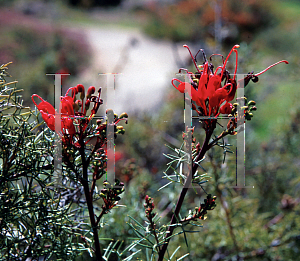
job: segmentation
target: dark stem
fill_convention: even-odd
[[[197,162],[202,159],[209,148],[208,146],[209,142],[210,139],[213,132],[214,128],[207,128],[206,131],[206,136],[200,152],[194,160],[192,167],[192,171],[189,174],[186,181],[184,186],[181,192],[175,208],[175,210],[172,216],[170,225],[168,229],[166,234],[167,236],[159,254],[158,261],[163,261],[164,256],[166,251],[173,232],[175,228],[175,226],[171,226],[177,223],[177,220],[179,220],[178,216],[180,211],[186,194],[189,188],[192,181],[192,179],[197,170],[198,166],[199,165],[194,162]],[[211,124],[214,125],[215,127],[215,124]]]
[[[85,153],[84,149],[85,147],[84,140],[80,138],[80,151],[82,162],[83,173],[83,177],[81,180],[81,182],[84,188],[84,191],[88,208],[89,215],[94,239],[96,256],[96,260],[99,261],[103,261],[102,257],[99,239],[98,234],[98,230],[93,207],[93,199],[92,195],[89,190],[88,179],[88,165],[85,157]]]
[[[97,219],[96,223],[97,227],[102,217],[106,212],[104,208],[103,208],[100,214]]]
[[[157,247],[160,252],[161,249],[159,245],[159,240],[157,236],[157,234],[155,228],[155,223],[154,225],[152,217],[149,217],[148,220],[150,221],[150,225],[153,231],[153,233],[155,237],[155,239],[158,245]]]

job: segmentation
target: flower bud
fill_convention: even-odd
[[[80,98],[82,101],[85,97],[85,89],[83,85],[82,84],[78,84],[77,87],[76,86],[78,92],[80,92]]]
[[[125,132],[124,128],[122,127],[124,126],[119,126],[115,127],[117,128],[117,133],[124,134]]]
[[[90,86],[88,89],[87,94],[87,98],[90,98],[92,94],[96,93],[95,92],[95,87],[94,86]]]
[[[88,110],[90,106],[90,100],[86,100],[85,105],[85,110]]]
[[[256,102],[252,100],[248,102],[248,106],[255,105],[256,105]]]
[[[197,84],[198,86],[199,81],[200,80],[196,78],[192,80],[194,81],[193,82]]]
[[[124,112],[119,116],[119,119],[126,118],[128,118],[128,114]]]

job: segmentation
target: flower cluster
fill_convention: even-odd
[[[152,220],[152,218],[157,214],[153,212],[155,206],[153,202],[153,199],[147,195],[146,195],[145,199],[145,203],[144,205],[146,216],[147,218]]]
[[[122,120],[127,120],[128,115],[126,113],[122,113],[119,118],[112,110],[106,110],[107,117],[106,121],[98,120],[96,129],[88,128],[90,122],[98,110],[103,101],[100,97],[101,93],[101,87],[98,91],[98,95],[92,95],[96,92],[94,86],[89,87],[85,97],[85,87],[81,84],[79,84],[75,87],[70,87],[67,91],[65,95],[61,97],[61,101],[59,110],[59,114],[50,103],[42,99],[39,95],[35,94],[32,95],[32,100],[40,112],[44,121],[45,121],[47,125],[52,131],[56,131],[62,138],[63,143],[66,145],[73,145],[78,148],[82,147],[96,137],[98,143],[102,140],[100,147],[103,145],[106,138],[106,134],[107,125],[110,124],[114,125],[114,135],[119,134],[123,134],[124,130],[122,126],[116,126]],[[60,116],[61,122],[61,127],[59,131],[55,128],[56,121],[55,118]],[[91,103],[93,103],[90,115],[87,117],[87,112],[91,107]],[[40,101],[38,105],[34,99],[36,96]],[[80,99],[76,99],[76,94],[80,95]]]
[[[103,181],[104,189],[101,190],[100,195],[104,202],[104,204],[102,207],[103,211],[106,213],[115,206],[117,205],[119,200],[121,199],[119,195],[124,192],[124,183],[119,181],[117,178],[115,181],[115,185],[113,186],[107,181]]]
[[[200,219],[204,220],[206,219],[206,215],[208,210],[213,210],[216,206],[216,202],[215,202],[217,197],[215,196],[211,197],[213,196],[210,194],[208,194],[206,198],[205,200],[204,198],[204,203],[200,204],[200,207],[195,207],[195,209],[192,213],[192,211],[190,211],[190,215],[182,220],[181,219],[181,223],[187,222],[193,220]]]
[[[237,90],[240,86],[241,82],[236,80],[236,76],[238,59],[238,51],[239,45],[234,45],[225,60],[221,54],[213,54],[210,58],[214,55],[218,55],[222,57],[223,64],[217,67],[214,72],[214,67],[206,58],[204,51],[201,49],[193,56],[188,46],[184,45],[188,50],[191,56],[197,71],[193,73],[183,68],[179,69],[179,73],[184,70],[188,74],[189,82],[183,82],[178,79],[172,79],[172,85],[182,93],[188,92],[191,98],[199,108],[199,112],[193,103],[193,109],[201,116],[209,116],[216,117],[220,114],[230,114],[234,106],[230,103],[234,98]],[[251,79],[254,83],[258,81],[258,76],[266,71],[270,68],[282,62],[289,63],[286,61],[280,61],[270,66],[258,74],[250,73],[243,79],[240,81],[244,81],[244,87],[248,84]],[[236,62],[233,77],[230,74],[226,69],[226,65],[230,56],[234,52],[236,55]],[[203,52],[204,61],[203,65],[197,65],[196,58],[199,52]],[[175,86],[175,82],[179,82],[179,86]]]
[[[213,196],[212,198],[211,194],[208,194],[206,199],[204,199],[204,203],[200,205],[200,206],[196,211],[196,215],[195,213],[194,217],[197,218],[204,220],[208,210],[213,210],[216,206],[215,199],[216,201],[216,196]]]
[[[32,95],[32,100],[40,112],[44,120],[49,128],[53,131],[55,131],[55,116],[56,118],[59,114],[61,118],[61,131],[57,133],[62,136],[68,136],[71,141],[73,136],[77,132],[84,132],[88,124],[93,117],[96,113],[99,107],[103,102],[100,98],[101,90],[100,88],[98,92],[98,96],[94,96],[95,90],[94,86],[89,87],[87,93],[86,100],[84,103],[85,95],[85,87],[81,84],[79,84],[75,87],[71,87],[67,90],[66,95],[61,97],[61,101],[59,110],[60,114],[58,113],[50,103],[42,99],[39,95],[35,94]],[[94,105],[91,111],[91,115],[87,118],[86,114],[92,101]],[[39,104],[35,103],[34,97],[36,97],[40,100]],[[76,94],[80,93],[80,99],[76,100]],[[71,96],[67,95],[71,92]],[[76,130],[76,126],[80,130]]]

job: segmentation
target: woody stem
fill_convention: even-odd
[[[99,261],[103,261],[102,257],[99,239],[98,234],[97,221],[96,223],[93,205],[93,199],[92,195],[89,190],[88,179],[88,165],[86,160],[85,149],[84,151],[85,145],[85,144],[81,136],[80,138],[80,152],[82,161],[83,177],[81,180],[81,184],[83,185],[89,214],[94,240],[96,256],[96,260]]]
[[[209,128],[205,130],[206,132],[206,136],[204,142],[200,151],[196,158],[194,160],[192,166],[192,170],[189,174],[186,181],[184,186],[181,192],[171,219],[171,222],[167,231],[165,240],[163,245],[159,254],[158,261],[163,261],[164,256],[166,251],[168,247],[168,245],[172,235],[175,228],[174,224],[176,224],[179,219],[178,215],[180,211],[185,197],[190,185],[192,181],[192,179],[197,170],[198,166],[199,165],[194,162],[197,162],[203,158],[208,149],[208,147],[209,141],[213,132],[214,128]]]

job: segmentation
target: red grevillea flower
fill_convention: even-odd
[[[195,74],[186,69],[180,68],[179,73],[185,70],[189,77],[189,82],[183,82],[178,79],[172,79],[172,85],[182,93],[188,92],[191,98],[200,108],[201,112],[197,112],[201,115],[208,116],[217,116],[220,114],[230,114],[232,110],[232,104],[228,102],[233,100],[235,96],[237,87],[239,89],[240,81],[237,84],[236,77],[238,58],[238,51],[239,45],[234,45],[225,60],[221,54],[212,54],[215,55],[220,55],[223,61],[222,65],[217,67],[215,71],[213,65],[207,61],[204,51],[200,49],[194,58],[188,46],[184,45],[188,50],[192,58],[194,64],[197,70]],[[241,81],[244,81],[244,87],[248,84],[250,80],[257,82],[258,80],[258,76],[277,64],[284,62],[285,63],[289,63],[284,60],[276,63],[270,66],[258,74],[250,73]],[[230,74],[226,69],[226,65],[230,56],[234,52],[236,55],[236,63],[233,78],[231,78]],[[203,53],[204,61],[203,65],[198,66],[196,62],[196,56],[200,51]],[[178,86],[175,85],[174,81],[179,82]],[[193,109],[197,109],[193,105]]]
[[[41,114],[43,119],[46,123],[49,128],[53,131],[55,131],[55,115],[58,114],[52,105],[48,102],[42,99],[39,95],[35,94],[32,95],[32,100],[39,110]],[[69,116],[74,117],[74,113],[72,105],[67,97],[61,97],[61,132],[73,135],[75,132],[75,128],[72,120]],[[39,98],[41,102],[37,105],[35,101],[34,102],[34,97],[38,97]]]
[[[66,95],[61,97],[60,109],[61,113],[61,133],[58,134],[68,135],[72,138],[76,131],[75,129],[74,122],[78,123],[82,131],[85,130],[90,120],[94,115],[97,111],[99,107],[103,102],[100,98],[100,91],[98,97],[92,95],[95,91],[95,87],[91,86],[88,90],[85,104],[83,101],[85,97],[85,90],[83,85],[79,84],[75,87],[71,87],[67,90]],[[48,127],[53,131],[55,131],[55,117],[58,113],[50,103],[44,100],[37,94],[32,94],[32,100],[40,112],[44,121],[45,121]],[[90,106],[90,102],[94,102],[94,106],[89,117],[86,117],[86,113]],[[75,101],[75,97],[77,93],[80,93],[81,100]],[[33,98],[37,96],[40,101],[38,105]],[[69,92],[71,92],[72,96],[68,96]],[[81,112],[79,109],[81,105]]]

